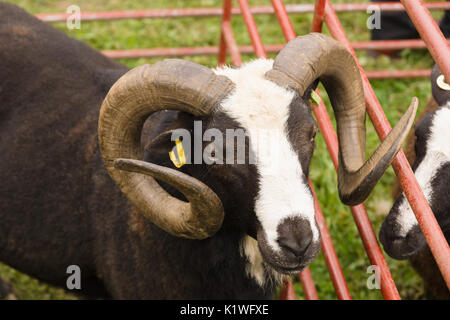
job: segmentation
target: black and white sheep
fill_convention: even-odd
[[[431,75],[432,98],[425,109],[415,127],[415,132],[408,139],[406,155],[413,168],[416,177],[447,240],[450,239],[450,108],[450,86],[444,81],[439,69],[436,64]],[[387,253],[392,257],[398,259],[404,259],[409,258],[413,266],[424,280],[425,287],[429,298],[450,299],[450,292],[445,283],[430,251],[413,212],[403,193],[397,192],[395,202],[380,230],[380,239]]]
[[[320,234],[314,218],[313,198],[307,183],[308,169],[313,151],[316,125],[307,102],[309,93],[320,79],[326,87],[336,114],[340,144],[339,191],[345,203],[359,203],[365,199],[394,157],[410,127],[415,114],[416,102],[369,160],[365,161],[365,104],[359,71],[352,57],[342,45],[322,34],[312,34],[292,40],[274,60],[257,60],[237,69],[227,68],[214,70],[183,60],[169,60],[128,70],[78,41],[73,40],[13,5],[0,3],[0,233],[0,261],[39,279],[65,288],[68,265],[78,265],[82,272],[80,293],[91,297],[142,298],[270,298],[283,275],[300,271],[315,258],[320,248]],[[210,128],[225,133],[229,129],[242,129],[247,133],[246,144],[256,158],[256,163],[187,164],[177,169],[167,155],[174,146],[171,136],[175,129],[195,132],[195,121],[202,121],[201,137]],[[260,130],[269,130],[276,139],[276,147],[263,138],[256,147],[254,134]],[[200,146],[202,152],[219,148],[213,140]]]

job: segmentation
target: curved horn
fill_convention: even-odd
[[[360,72],[352,56],[343,45],[329,37],[318,33],[311,34],[291,40],[277,56],[274,63],[273,69],[266,73],[266,78],[273,81],[281,86],[288,86],[298,91],[301,96],[317,78],[322,82],[328,93],[336,117],[339,146],[338,186],[340,198],[343,202],[349,205],[359,204],[365,200],[394,158],[412,125],[417,108],[418,99],[414,98],[408,110],[396,126],[389,134],[369,159],[365,162],[365,148],[366,144],[365,131],[365,119],[366,113],[363,87]]]
[[[444,106],[450,99],[450,86],[448,80],[447,82],[436,63],[432,70],[431,77],[430,75],[432,94],[433,97],[440,107]]]
[[[228,78],[215,75],[210,69],[188,61],[170,59],[151,65],[146,65],[135,68],[124,75],[112,86],[101,107],[98,128],[100,150],[106,167],[110,175],[140,212],[158,226],[173,235],[195,239],[202,239],[213,235],[222,225],[224,213],[221,201],[215,193],[200,181],[178,171],[141,161],[142,155],[140,140],[143,124],[150,114],[159,110],[170,109],[184,111],[198,116],[210,114],[214,107],[234,89],[233,84]],[[186,196],[188,203],[171,196],[153,179],[160,179],[176,188]]]

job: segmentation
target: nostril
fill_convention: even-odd
[[[408,243],[409,247],[416,250],[421,249],[426,243],[426,241],[420,228],[418,225],[414,225],[408,233],[406,238]]]
[[[311,244],[312,240],[312,231],[309,222],[304,219],[293,218],[284,220],[278,227],[278,242],[281,248],[290,252],[297,257],[302,257]]]
[[[288,239],[285,241],[280,241],[280,246],[284,249],[290,252],[296,256],[296,257],[300,257],[304,254],[311,243],[311,239],[300,239],[302,240],[298,241],[295,239]]]

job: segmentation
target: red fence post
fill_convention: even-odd
[[[182,8],[166,9],[134,10],[113,11],[93,12],[81,12],[80,17],[81,21],[102,21],[128,19],[153,19],[172,18],[195,17],[209,17],[222,16],[223,9],[219,7],[214,7],[210,8]],[[369,2],[367,3],[339,3],[333,4],[333,9],[337,12],[357,12],[366,11],[368,6],[372,4]],[[63,22],[67,20],[71,14],[65,13],[40,13],[35,16],[46,22]],[[314,5],[310,4],[291,4],[286,6],[287,12],[295,14],[310,13],[314,12]],[[396,2],[379,2],[377,4],[382,11],[404,11],[403,4]],[[429,10],[450,10],[450,3],[446,2],[427,2],[423,5]],[[252,6],[250,10],[253,15],[274,14],[274,8],[271,6]],[[240,15],[241,11],[237,8],[231,8],[231,15]]]
[[[296,297],[295,292],[293,287],[292,282],[290,278],[288,278],[288,279],[284,281],[280,287],[279,297],[277,297],[281,300],[296,300]]]
[[[319,298],[313,281],[309,267],[307,267],[299,274],[299,278],[301,282],[304,289],[305,295],[306,300],[319,300]]]
[[[316,0],[315,3],[314,9],[314,13],[312,25],[312,29],[311,27],[312,32],[317,32],[321,33],[322,31],[322,27],[324,19],[326,2],[323,0]]]
[[[315,192],[312,183],[310,179],[308,179],[312,192],[314,198],[315,214],[316,221],[319,227],[320,232],[322,240],[321,241],[321,246],[325,261],[331,277],[332,282],[336,292],[338,299],[343,300],[352,300],[351,296],[337,255],[328,229],[323,215]]]
[[[221,30],[221,35],[219,51],[218,60],[218,66],[224,66],[226,59],[226,52],[228,48],[232,61],[234,65],[239,66],[243,63],[239,51],[239,49],[235,41],[233,33],[231,26],[231,18],[232,0],[224,0],[223,12]]]
[[[286,9],[282,1],[275,0],[271,0],[272,6],[273,6],[280,25],[285,38],[288,41],[296,37],[295,32],[291,23],[290,19],[288,18]]]
[[[258,58],[267,58],[266,53],[264,48],[258,31],[252,14],[250,10],[250,7],[247,0],[238,0],[242,13],[243,18],[247,27],[255,53]]]

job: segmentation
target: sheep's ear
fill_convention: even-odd
[[[175,160],[180,160],[179,154],[180,152],[184,153],[187,163],[190,163],[191,149],[191,139],[193,139],[193,127],[195,116],[180,112],[173,117],[168,118],[166,123],[163,123],[159,129],[164,130],[152,138],[150,137],[144,148],[144,160],[150,162],[156,163],[164,166],[173,167],[180,167],[180,162]],[[176,159],[174,159],[174,154]]]
[[[191,144],[189,136],[186,140],[184,135],[180,136],[176,129],[163,132],[152,140],[146,145],[144,159],[145,161],[154,163],[171,168],[180,168],[186,164],[191,164]]]
[[[441,106],[445,105],[449,100],[450,102],[450,90],[446,90],[438,85],[438,78],[442,75],[437,65],[435,64],[432,70],[431,76],[430,77],[432,92],[433,97],[440,107]]]
[[[319,79],[316,79],[305,91],[305,92],[302,97],[304,100],[305,101],[309,101],[311,98],[312,91],[316,90],[317,87],[319,82]]]
[[[169,130],[164,132],[163,132],[149,142],[145,147],[145,151],[160,154],[164,153],[168,153],[172,148],[172,146],[174,143],[171,139],[174,130]]]

